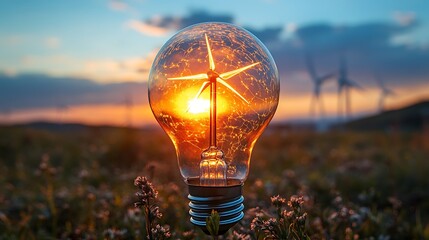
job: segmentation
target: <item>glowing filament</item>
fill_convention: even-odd
[[[193,99],[188,102],[188,112],[194,114],[205,113],[209,112],[210,108],[210,102],[209,100],[201,99]]]

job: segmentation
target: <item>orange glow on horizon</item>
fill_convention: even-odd
[[[132,108],[127,108],[122,105],[84,105],[80,106],[69,107],[65,109],[48,108],[14,111],[7,114],[0,115],[0,123],[14,124],[15,123],[23,123],[35,121],[45,121],[63,123],[80,123],[92,125],[105,125],[126,126],[130,125],[136,127],[152,125],[156,125],[156,121],[148,105],[137,105]]]
[[[53,108],[33,109],[14,111],[7,113],[0,113],[0,123],[22,123],[34,121],[69,122],[74,122],[95,125],[107,125],[124,126],[128,125],[129,114],[131,114],[131,125],[136,127],[145,126],[158,125],[148,105],[136,105],[129,111],[124,105],[83,105],[79,106],[69,107],[63,110]],[[310,99],[311,95],[309,94],[293,95],[284,94],[280,95],[279,105],[275,115],[273,121],[278,122],[286,121],[294,119],[302,119],[309,118]],[[394,89],[397,96],[386,99],[386,110],[398,108],[424,100],[429,98],[427,91],[429,84],[422,84],[408,88]],[[366,88],[365,91],[352,91],[352,105],[353,117],[363,113],[375,113],[377,109],[378,98],[380,93],[378,88]],[[323,93],[322,97],[325,104],[326,112],[327,117],[337,117],[337,96],[335,92],[330,93]],[[193,99],[195,93],[195,89],[189,89],[189,92],[184,92],[183,101],[177,101],[184,113],[189,105],[189,101]],[[228,105],[223,99],[221,94],[218,98],[219,104],[218,112],[227,111]],[[206,101],[209,99],[208,91],[199,96],[201,100]],[[193,114],[187,113],[188,116],[194,118],[199,115],[204,116],[207,114]]]

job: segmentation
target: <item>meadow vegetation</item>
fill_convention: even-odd
[[[75,131],[50,131],[16,127],[0,127],[0,239],[146,239],[147,231],[155,239],[211,239],[188,221],[187,188],[180,176],[172,143],[161,130],[91,127]],[[255,146],[249,177],[244,186],[246,217],[225,235],[223,239],[429,239],[429,132],[337,132],[317,133],[305,132],[295,133],[276,129],[264,134]],[[142,191],[150,191],[151,208],[147,209],[142,201]],[[137,176],[145,176],[152,189],[144,187],[149,184]]]

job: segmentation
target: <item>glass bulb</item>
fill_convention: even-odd
[[[248,175],[251,153],[255,142],[274,115],[279,100],[279,78],[277,69],[273,59],[266,47],[253,35],[242,28],[227,23],[202,23],[185,28],[172,37],[160,50],[153,63],[149,78],[149,99],[152,110],[157,121],[169,136],[174,144],[181,174],[186,183],[193,185],[208,186],[218,186],[239,185],[243,183]]]

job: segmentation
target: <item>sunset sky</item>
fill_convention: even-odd
[[[209,21],[230,22],[245,28],[257,36],[270,50],[277,64],[281,80],[281,91],[279,107],[274,120],[278,122],[310,119],[309,108],[313,88],[305,59],[306,53],[311,55],[318,75],[338,72],[341,59],[345,59],[349,78],[361,86],[361,90],[352,90],[352,108],[354,117],[377,112],[379,96],[381,92],[377,79],[381,79],[386,87],[393,91],[394,95],[386,99],[386,109],[399,107],[429,98],[429,1],[362,0],[358,1],[331,0],[327,1],[287,1],[273,0],[221,1],[113,0],[76,0],[70,1],[62,0],[18,1],[6,0],[0,2],[0,122],[24,122],[38,120],[124,125],[130,123],[137,127],[155,123],[149,107],[147,97],[147,79],[152,62],[157,52],[170,37],[182,28],[196,23]],[[335,118],[337,111],[337,76],[322,87],[322,94],[328,118]]]

